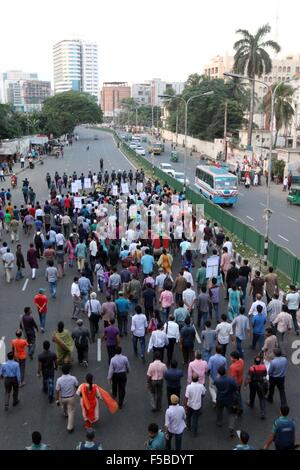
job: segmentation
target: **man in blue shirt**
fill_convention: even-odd
[[[143,271],[143,274],[146,276],[151,273],[153,272],[154,265],[155,261],[153,256],[151,255],[150,254],[150,250],[148,249],[146,249],[144,254],[141,259],[141,263]]]
[[[265,314],[263,314],[263,308],[260,304],[257,307],[257,315],[253,316],[252,321],[253,332],[252,349],[255,350],[256,344],[258,342],[260,351],[263,347],[263,346],[265,338],[265,326],[267,318]]]
[[[273,397],[275,389],[275,386],[277,386],[280,396],[281,406],[287,405],[285,390],[285,378],[288,361],[286,357],[283,357],[280,348],[276,348],[274,351],[275,358],[270,362],[269,372],[268,370],[269,378],[269,391],[267,399],[271,404],[273,401]]]
[[[231,438],[235,435],[234,429],[234,425],[236,417],[236,413],[234,412],[233,408],[236,403],[236,393],[238,389],[236,381],[232,378],[227,376],[225,367],[221,366],[218,370],[219,377],[215,381],[214,383],[217,389],[216,409],[217,413],[217,425],[222,428],[223,422],[223,411],[225,407],[229,416],[229,421],[228,425]]]
[[[280,406],[280,416],[275,420],[272,428],[272,432],[264,446],[264,450],[266,450],[271,446],[272,442],[274,442],[276,450],[291,450],[295,449],[295,426],[294,421],[288,418],[289,410],[289,406]]]
[[[222,365],[226,370],[227,368],[227,362],[226,358],[222,355],[222,346],[218,345],[216,347],[216,354],[210,357],[208,363],[209,385],[209,389],[211,396],[213,404],[213,406],[216,406],[217,388],[216,390],[215,381],[218,376],[218,370]]]
[[[14,353],[10,351],[7,355],[7,361],[0,365],[0,375],[4,378],[5,392],[5,410],[7,411],[9,406],[9,402],[11,391],[13,391],[13,406],[16,406],[19,402],[18,398],[19,386],[21,382],[21,378],[20,369],[19,363],[14,360],[13,361]]]
[[[145,442],[145,446],[146,450],[164,450],[166,449],[166,445],[165,434],[161,431],[156,423],[151,423],[148,427],[148,431],[149,439]]]
[[[181,379],[183,376],[183,371],[176,366],[178,366],[178,362],[176,360],[172,360],[170,365],[172,366],[164,372],[164,377],[166,381],[167,387],[167,394],[168,404],[170,407],[171,403],[171,395],[177,395],[180,399],[181,385]]]

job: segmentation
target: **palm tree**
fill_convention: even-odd
[[[247,77],[254,79],[256,76],[260,77],[264,74],[270,73],[272,69],[272,61],[266,49],[271,49],[277,53],[280,51],[280,47],[277,42],[270,40],[264,41],[266,35],[271,32],[271,28],[269,24],[265,24],[257,30],[255,35],[250,34],[249,31],[240,29],[235,32],[243,37],[234,43],[234,49],[236,52],[234,58],[234,72],[247,75]],[[251,80],[251,96],[248,131],[248,145],[251,147],[252,137],[255,91],[255,82]]]
[[[274,107],[274,111],[276,126],[276,134],[274,144],[274,149],[276,146],[279,130],[283,127],[287,128],[289,125],[294,114],[293,101],[293,97],[295,90],[291,85],[285,84],[283,83],[278,86],[275,99]],[[271,90],[265,95],[263,102],[263,108],[266,114],[267,118],[267,124],[270,128],[271,110]],[[276,83],[272,85],[273,92],[277,85]]]

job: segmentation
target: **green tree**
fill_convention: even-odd
[[[78,125],[86,123],[92,123],[94,124],[103,122],[103,113],[93,97],[87,93],[68,91],[56,95],[47,99],[43,104],[41,120],[42,123],[43,121],[44,131],[49,134],[51,133],[55,136],[59,136],[67,133],[73,132],[74,128]]]
[[[266,35],[271,32],[271,27],[267,24],[265,24],[256,31],[255,35],[250,34],[249,31],[240,29],[235,32],[243,37],[234,43],[234,48],[235,52],[234,61],[234,72],[245,75],[250,78],[254,79],[256,76],[260,77],[264,74],[270,73],[272,69],[272,61],[266,49],[270,49],[276,52],[280,52],[280,47],[278,43],[272,40],[265,40]],[[255,83],[252,79],[251,84],[251,95],[249,119],[248,130],[248,145],[250,146],[252,142],[253,119],[255,98]]]
[[[295,112],[293,106],[293,98],[295,90],[292,86],[288,84],[283,83],[278,86],[276,93],[274,105],[274,112],[276,127],[276,133],[274,143],[274,149],[276,146],[279,132],[282,127],[286,129],[290,124]],[[267,123],[270,128],[271,110],[271,103],[272,97],[270,89],[269,91],[265,96],[263,102],[263,109],[266,114],[267,118]],[[273,92],[277,85],[273,83],[272,88]]]
[[[19,121],[18,122],[17,116],[14,112],[10,105],[6,104],[0,104],[0,140],[6,139],[10,139],[16,137],[20,137],[22,134],[22,128]]]

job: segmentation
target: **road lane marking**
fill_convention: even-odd
[[[254,221],[254,219],[249,216],[245,216],[252,221]]]
[[[25,281],[24,285],[23,286],[22,291],[26,291],[24,290],[26,289],[29,279],[28,277]]]
[[[278,237],[279,237],[288,242],[289,242],[289,240],[279,234],[278,233]]]
[[[266,204],[265,204],[261,202],[259,204],[264,207],[267,207]]]
[[[289,219],[295,222],[298,222],[298,220],[292,217],[288,216]]]

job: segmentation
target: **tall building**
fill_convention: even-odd
[[[175,92],[176,95],[182,93],[186,84],[183,82],[169,82],[163,81],[159,78],[155,78],[151,80],[151,104],[155,106],[158,106],[163,107],[164,105],[164,98],[160,98],[160,95],[166,94],[168,89],[168,88],[172,88]]]
[[[83,91],[95,96],[98,102],[99,88],[98,61],[98,48],[97,44],[78,40],[62,40],[53,46],[54,85],[54,93],[69,91]]]
[[[38,80],[38,75],[35,73],[25,73],[21,71],[9,71],[2,74],[1,79],[1,98],[4,103],[11,104],[15,111],[24,112],[40,111],[44,100],[51,96],[51,83],[48,81],[44,81]]]
[[[135,99],[136,102],[140,105],[150,105],[151,103],[151,84],[150,82],[147,82],[143,83],[136,83],[132,84],[131,91],[131,97]]]
[[[226,54],[223,56],[218,55],[212,58],[210,63],[204,66],[203,71],[202,73],[207,76],[214,79],[222,79],[224,78],[223,74],[225,73],[223,72],[231,72],[233,67],[234,62],[234,58]]]
[[[121,109],[121,100],[127,98],[131,98],[131,89],[127,82],[104,82],[101,91],[101,108],[106,118],[111,118],[115,116]]]

